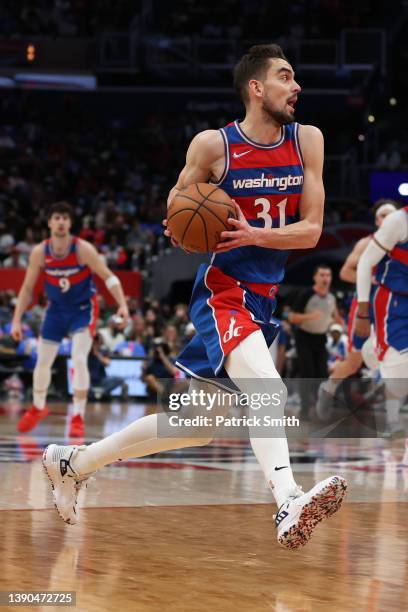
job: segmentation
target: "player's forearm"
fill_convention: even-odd
[[[355,284],[357,279],[357,274],[355,269],[347,268],[343,267],[340,271],[339,276],[342,281],[347,282],[353,284]]]
[[[254,232],[254,244],[259,247],[279,249],[283,250],[295,248],[312,248],[316,246],[321,234],[321,225],[317,223],[312,223],[305,219],[304,220],[291,224],[281,228],[273,228],[269,229],[263,228],[253,228]]]
[[[119,307],[127,307],[126,299],[122,288],[122,285],[119,283],[112,286],[109,289],[109,290]]]
[[[20,292],[17,301],[13,316],[13,323],[20,323],[23,315],[32,301],[32,297],[33,293],[30,289],[23,287]]]

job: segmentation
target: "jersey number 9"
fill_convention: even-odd
[[[63,293],[67,292],[70,288],[71,286],[70,282],[68,278],[63,277],[59,279],[59,286],[61,290],[62,294]]]

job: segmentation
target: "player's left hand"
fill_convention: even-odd
[[[254,231],[256,228],[251,227],[245,218],[238,204],[234,201],[237,214],[237,219],[231,218],[228,219],[228,223],[232,226],[230,231],[223,231],[221,234],[222,241],[217,244],[215,250],[216,253],[226,252],[232,249],[253,244],[254,244]]]

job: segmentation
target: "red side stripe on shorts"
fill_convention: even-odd
[[[374,301],[375,325],[377,341],[377,356],[380,361],[382,361],[386,352],[389,347],[387,340],[387,328],[388,310],[391,298],[391,292],[386,287],[380,286],[375,295]]]
[[[211,306],[216,323],[221,348],[225,357],[243,340],[249,335],[260,328],[253,320],[249,311],[244,304],[245,290],[241,288],[235,280],[225,275],[217,268],[211,267],[208,271],[206,278],[206,286],[212,292],[212,296],[208,300],[209,305]]]
[[[89,326],[89,331],[91,336],[94,337],[99,314],[99,303],[97,298],[96,294],[92,296],[91,301],[91,318]]]

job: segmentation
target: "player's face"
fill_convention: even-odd
[[[266,74],[266,78],[263,82],[263,101],[262,108],[264,113],[280,125],[285,125],[295,121],[295,107],[301,88],[295,80],[293,70],[289,63],[285,60],[279,59],[270,60],[270,66]]]
[[[315,283],[319,288],[328,290],[330,287],[332,279],[332,273],[330,269],[326,269],[322,268],[317,270],[314,276],[314,279]]]
[[[51,217],[48,222],[48,226],[50,230],[52,236],[60,238],[67,236],[69,234],[71,227],[71,220],[69,215],[65,213],[53,213]]]

